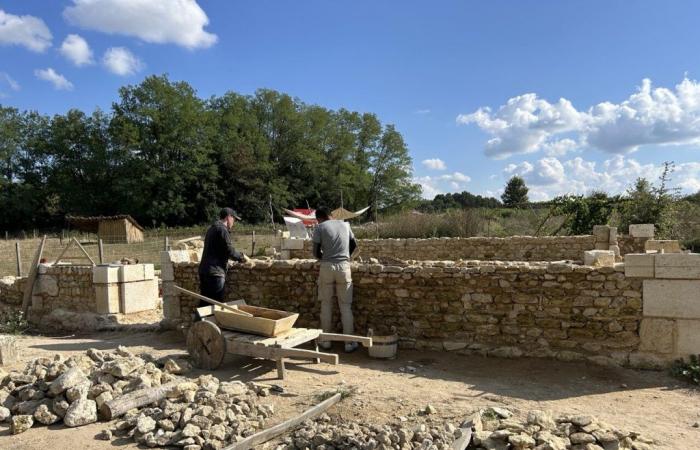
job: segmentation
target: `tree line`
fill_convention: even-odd
[[[251,223],[270,221],[270,204],[278,218],[280,209],[324,204],[355,209],[370,205],[375,216],[377,210],[391,211],[419,201],[421,188],[412,182],[412,161],[402,136],[393,125],[382,124],[375,114],[323,108],[272,90],[263,89],[250,96],[232,92],[202,100],[188,83],[171,81],[165,75],[148,77],[139,84],[122,87],[109,112],[98,109],[90,113],[74,109],[51,117],[39,113],[0,106],[0,229],[11,230],[61,225],[65,215],[95,215],[130,214],[145,226],[202,224],[213,218],[221,205],[233,206]]]

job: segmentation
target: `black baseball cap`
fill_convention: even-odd
[[[219,216],[220,219],[224,219],[229,216],[231,216],[240,221],[242,220],[240,216],[232,208],[226,207],[220,211]]]

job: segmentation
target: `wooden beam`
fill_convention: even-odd
[[[222,450],[250,450],[261,444],[285,433],[301,425],[305,420],[309,420],[319,416],[331,407],[340,401],[342,397],[339,392],[328,399],[307,410],[299,416],[288,420],[268,429],[250,436],[239,442],[235,443],[223,448]]]
[[[220,307],[228,311],[251,317],[254,315],[240,310],[234,306],[230,306],[207,297],[188,290],[180,287],[176,285],[172,285],[175,290],[190,296]]]
[[[28,317],[29,307],[38,270],[38,266],[42,256],[47,236],[44,235],[38,249],[37,250],[28,275],[27,282],[24,289],[22,307],[25,317]]]
[[[125,394],[113,400],[104,403],[100,409],[100,413],[103,418],[107,420],[111,420],[121,416],[131,409],[141,407],[153,403],[157,403],[164,398],[179,384],[183,382],[182,378],[156,387],[143,389]]]
[[[17,268],[16,266],[17,271],[17,275],[18,277],[22,277],[21,256],[20,246],[19,241],[16,241],[15,244],[16,256],[16,260]]]
[[[73,242],[75,238],[70,238],[68,244],[64,248],[56,259],[55,262],[56,263],[60,262],[63,257],[68,250],[73,244]]]
[[[88,253],[84,248],[77,240],[78,239],[74,238],[75,242],[79,248],[87,258],[92,264],[94,266],[96,265],[94,261]]]
[[[277,360],[281,358],[319,360],[335,366],[338,364],[338,354],[326,353],[309,350],[290,348],[271,347],[246,343],[242,343],[232,339],[226,339],[226,351],[229,353],[263,359]]]
[[[366,337],[350,335],[342,334],[326,333],[322,333],[317,339],[321,342],[339,341],[344,342],[357,342],[361,343],[365,347],[372,347],[372,337]]]

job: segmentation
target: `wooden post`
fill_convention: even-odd
[[[36,239],[37,237],[37,231],[35,228],[33,231],[33,238]]]
[[[103,240],[100,238],[98,241],[98,249],[99,263],[102,264],[104,263],[104,257],[103,244]]]
[[[251,252],[250,256],[253,257],[255,256],[255,252],[256,240],[255,232],[253,229],[252,234],[252,243]]]
[[[5,240],[7,241],[9,239],[9,235],[8,231],[5,231]]]
[[[23,296],[22,310],[27,318],[28,316],[29,308],[33,290],[34,283],[37,275],[39,262],[41,259],[46,239],[46,235],[45,234],[38,248],[31,266],[29,272],[27,282],[24,289]]]
[[[16,261],[17,275],[18,277],[22,277],[21,257],[20,246],[19,241],[16,241],[15,245],[16,255]]]
[[[164,251],[169,251],[170,249],[169,238],[170,237],[166,236],[164,238]]]

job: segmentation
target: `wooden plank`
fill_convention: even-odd
[[[21,256],[20,246],[19,241],[15,241],[16,259],[16,263],[17,275],[18,277],[22,277]]]
[[[56,263],[60,262],[60,261],[71,246],[73,245],[75,238],[71,238],[68,243],[64,248],[56,259],[55,261]]]
[[[305,421],[317,417],[341,400],[342,396],[339,392],[330,398],[307,410],[299,416],[288,420],[268,429],[250,436],[239,442],[227,446],[222,450],[250,450],[261,444],[285,433],[297,427]]]
[[[205,318],[203,317],[213,316],[215,306],[205,306],[197,308],[197,311],[200,317]],[[225,303],[232,306],[237,305],[246,305],[245,300],[239,300],[229,301]]]
[[[227,340],[235,340],[239,342],[269,347],[278,347],[289,348],[297,346],[310,341],[316,339],[322,331],[318,329],[292,328],[291,330],[277,337],[268,337],[228,330],[222,332]]]
[[[35,255],[29,272],[23,295],[22,310],[24,313],[25,317],[28,317],[30,302],[32,296],[34,284],[37,276],[39,262],[41,259],[47,236],[44,235]]]
[[[180,287],[176,285],[173,285],[173,288],[178,291],[185,294],[190,296],[207,302],[214,305],[219,306],[227,311],[231,311],[236,313],[245,314],[249,314],[243,312],[232,306],[217,301],[207,297],[188,290]]]
[[[226,340],[226,352],[229,353],[257,358],[276,360],[280,358],[301,359],[316,359],[334,365],[338,364],[338,354],[317,352],[312,350],[258,346],[239,342],[234,340]]]
[[[357,342],[361,343],[365,347],[372,347],[372,337],[366,337],[350,335],[343,334],[323,333],[318,337],[319,342],[329,341],[352,342]]]

